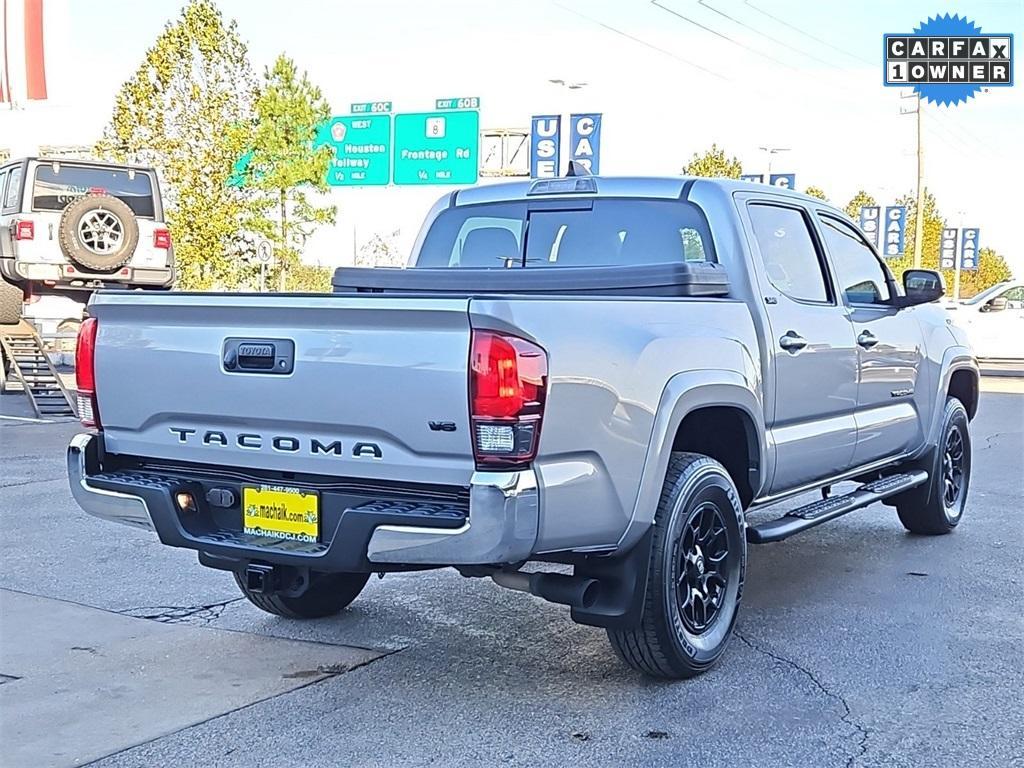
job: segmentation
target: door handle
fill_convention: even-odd
[[[780,347],[787,351],[794,352],[801,350],[807,346],[807,341],[798,334],[792,331],[789,331],[779,339]]]
[[[857,340],[858,345],[865,349],[869,349],[878,343],[878,339],[869,331],[865,330],[858,335]]]

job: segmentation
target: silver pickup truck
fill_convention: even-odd
[[[678,679],[705,671],[721,656],[736,620],[744,582],[747,545],[775,542],[880,500],[895,507],[903,527],[916,534],[945,534],[960,523],[972,468],[968,425],[978,406],[978,368],[964,336],[937,302],[944,290],[939,273],[912,269],[898,286],[883,261],[841,212],[816,199],[775,188],[716,179],[573,177],[467,188],[444,196],[430,211],[406,270],[338,269],[333,295],[99,292],[78,341],[80,416],[94,430],[74,437],[67,456],[72,493],[89,514],[155,531],[164,544],[196,550],[203,565],[232,572],[244,595],[267,612],[295,618],[331,615],[354,601],[371,573],[448,567],[569,606],[574,621],[605,628],[617,656],[644,674]],[[821,499],[755,524],[746,513],[818,489]],[[843,480],[857,483],[848,493],[831,492]]]

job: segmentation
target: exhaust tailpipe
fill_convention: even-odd
[[[565,574],[540,572],[532,573],[524,573],[520,571],[498,571],[490,576],[494,582],[504,587],[526,592],[554,603],[562,604],[575,608],[591,608],[598,598],[599,582],[594,579]]]

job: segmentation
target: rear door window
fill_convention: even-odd
[[[128,205],[136,216],[143,218],[154,218],[154,201],[152,180],[146,172],[56,163],[37,166],[33,187],[33,210],[46,211],[61,211],[74,201],[89,194],[106,194],[115,197]]]
[[[817,248],[811,235],[806,214],[797,208],[757,203],[748,207],[752,228],[768,279],[781,292],[792,299],[809,302],[826,302],[830,300],[827,277]]]
[[[714,253],[702,214],[692,204],[676,201],[636,199],[600,198],[594,200],[509,202],[450,208],[442,212],[429,229],[415,267],[535,268],[630,265],[714,261]]]

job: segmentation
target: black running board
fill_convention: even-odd
[[[826,498],[790,511],[780,518],[747,527],[746,536],[748,542],[756,544],[776,542],[896,494],[925,483],[928,479],[928,474],[924,469],[890,476],[865,484],[848,494]]]

